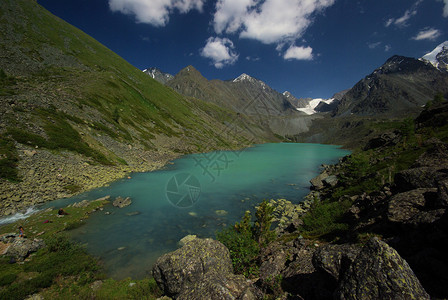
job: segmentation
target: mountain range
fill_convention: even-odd
[[[192,66],[187,66],[165,84],[184,96],[202,100],[236,112],[240,115],[248,118],[249,123],[264,129],[269,133],[282,136],[300,133],[308,130],[313,117],[309,117],[296,109],[285,96],[270,87],[262,81],[246,74],[242,74],[236,78],[227,81],[219,80],[209,80],[202,76],[200,72]]]
[[[281,94],[271,88],[264,82],[245,74],[227,81],[217,80],[207,80],[192,66],[187,67],[174,76],[152,68],[145,70],[148,74],[149,70],[152,77],[183,95],[205,100],[239,112],[243,109],[247,115],[262,115],[276,116],[290,114],[293,109],[304,112],[309,115],[319,112],[330,112],[337,117],[353,115],[364,116],[372,116],[399,117],[418,113],[425,104],[433,98],[436,92],[448,93],[447,83],[448,41],[436,47],[433,51],[418,59],[396,55],[391,57],[381,66],[356,84],[353,88],[339,92],[329,99],[297,98],[286,90]],[[256,99],[265,107],[264,111],[244,108],[248,99]]]

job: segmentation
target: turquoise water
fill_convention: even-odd
[[[132,178],[120,180],[108,186],[68,199],[59,200],[51,203],[52,206],[61,207],[73,202],[85,199],[90,200],[109,195],[113,198],[118,196],[131,197],[133,202],[130,206],[120,209],[108,205],[103,211],[92,214],[86,225],[71,231],[72,238],[86,245],[89,252],[101,258],[110,277],[119,279],[127,277],[141,278],[150,273],[153,263],[162,254],[176,249],[178,241],[187,234],[195,234],[200,237],[213,237],[216,231],[239,220],[245,211],[252,208],[263,199],[284,198],[297,203],[309,192],[309,180],[318,174],[320,165],[334,163],[349,152],[336,146],[313,144],[296,144],[284,143],[259,145],[240,151],[223,151],[200,154],[188,155],[174,161],[164,169],[153,172],[132,174]]]

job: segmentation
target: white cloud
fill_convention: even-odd
[[[282,55],[286,59],[312,59],[312,49],[309,47],[297,47],[293,45],[304,33],[311,24],[314,16],[334,4],[336,0],[218,0],[216,4],[216,11],[214,15],[213,25],[216,33],[239,34],[239,38],[245,38],[257,40],[265,44],[276,44],[276,50],[281,53],[285,45],[290,45],[290,48]]]
[[[224,31],[228,33],[234,33],[241,27],[244,22],[244,17],[248,14],[248,10],[256,4],[255,0],[218,0],[216,7],[216,11],[214,15],[214,28],[216,33],[220,34]]]
[[[385,52],[389,52],[390,51],[392,47],[389,45],[385,45],[384,50]]]
[[[262,42],[266,44],[279,43],[285,41],[293,41],[301,37],[310,24],[313,14],[317,13],[334,4],[335,0],[218,0],[214,17],[214,24],[215,30],[218,34],[224,31],[228,33],[234,33],[240,31],[240,37],[254,39]]]
[[[397,18],[394,22],[395,25],[401,27],[403,27],[408,26],[408,22],[411,17],[416,15],[417,14],[417,10],[407,10],[403,16],[399,18]]]
[[[192,10],[202,11],[205,0],[109,0],[109,8],[114,12],[120,12],[127,15],[131,15],[135,16],[137,22],[151,24],[155,26],[165,26],[168,22],[170,13],[177,9],[181,13],[187,13]]]
[[[257,57],[246,56],[246,60],[251,61],[259,61],[260,59],[261,58]]]
[[[411,39],[418,40],[434,40],[441,35],[441,34],[440,30],[432,28],[426,28],[416,33],[418,34]]]
[[[443,0],[444,4],[443,15],[444,17],[448,17],[448,0]]]
[[[221,68],[226,65],[230,65],[235,63],[238,59],[238,55],[234,51],[234,47],[233,42],[226,38],[213,37],[209,37],[211,38],[207,39],[205,47],[201,49],[201,54],[203,57],[210,58],[213,62],[213,63],[216,68]]]
[[[388,19],[385,23],[385,27],[388,27],[394,23],[395,19],[393,18]]]
[[[424,0],[419,0],[414,3],[410,9],[406,10],[402,17],[396,18],[391,18],[386,21],[385,23],[385,27],[388,27],[393,24],[394,25],[398,27],[405,27],[409,25],[408,22],[411,18],[417,14],[417,9],[420,4]],[[448,1],[448,0],[444,0],[444,1]]]
[[[367,44],[369,48],[370,49],[374,49],[381,45],[383,43],[381,42],[372,42],[374,43],[369,43]]]
[[[312,52],[314,50],[310,47],[306,47],[296,46],[291,45],[287,50],[284,55],[284,59],[288,59],[307,60],[313,60],[313,56]]]

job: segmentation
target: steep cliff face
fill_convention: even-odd
[[[353,114],[360,116],[377,116],[381,115],[391,117],[402,117],[409,113],[415,114],[422,110],[420,108],[433,98],[436,93],[440,92],[444,94],[448,94],[448,75],[434,67],[432,64],[412,58],[400,56],[393,56],[382,66],[360,81],[350,90],[345,94],[335,112],[335,116],[348,116]]]

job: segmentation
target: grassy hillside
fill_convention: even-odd
[[[0,211],[17,191],[26,193],[20,186],[27,186],[52,172],[58,172],[59,179],[51,177],[36,186],[38,190],[32,201],[39,202],[67,195],[74,191],[96,186],[123,176],[123,172],[147,170],[172,158],[177,154],[221,148],[233,148],[248,145],[255,138],[233,112],[199,100],[187,99],[159,83],[133,66],[86,34],[56,17],[32,0],[7,0],[0,3],[0,113],[0,145],[1,187],[6,193],[0,200]],[[227,134],[229,126],[238,129],[239,134]],[[14,202],[21,203],[20,199],[29,197],[21,195]],[[84,176],[90,178],[90,182],[79,180]],[[91,182],[102,177],[102,182]],[[57,196],[50,191],[58,191]]]

